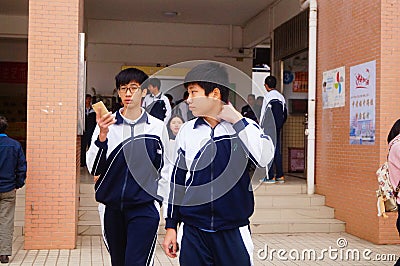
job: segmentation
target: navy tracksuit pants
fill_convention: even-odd
[[[114,266],[130,266],[153,265],[155,247],[156,243],[158,227],[160,218],[159,213],[153,202],[136,207],[133,209],[118,210],[110,208],[106,206],[104,217],[104,221],[105,239],[108,245],[112,264]]]
[[[204,231],[196,227],[184,224],[183,227],[183,234],[181,242],[181,248],[179,257],[180,265],[183,266],[208,266],[212,265],[219,266],[229,266],[236,265],[245,266],[253,264],[252,254],[254,249],[250,233],[249,226],[246,226],[229,230],[224,230],[213,232]]]

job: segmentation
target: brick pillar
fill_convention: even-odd
[[[77,232],[77,205],[78,201],[77,170],[77,106],[78,62],[78,34],[80,27],[82,8],[79,0],[29,0],[29,7],[28,58],[27,135],[27,154],[28,168],[26,190],[25,249],[75,249]]]

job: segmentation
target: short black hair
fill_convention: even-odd
[[[128,68],[121,71],[115,76],[116,88],[119,89],[121,85],[129,84],[131,81],[135,81],[141,85],[143,83],[148,79],[148,75],[143,72],[143,71],[136,68]]]
[[[225,67],[217,63],[206,63],[198,65],[188,72],[185,78],[184,83],[185,88],[188,88],[189,85],[196,84],[205,90],[205,93],[207,96],[216,88],[220,89],[221,99],[223,102],[227,103],[229,98],[229,80],[227,71]]]
[[[264,84],[265,84],[270,88],[276,88],[277,80],[274,76],[267,76],[265,79]]]
[[[173,100],[173,96],[171,94],[167,94],[167,92],[165,95],[169,100],[170,101],[172,102]]]
[[[3,116],[0,116],[0,134],[6,133],[5,132],[6,128],[7,130],[8,124],[7,119]]]
[[[148,85],[152,85],[153,87],[157,87],[159,90],[161,87],[161,81],[157,78],[150,78],[147,83],[147,84],[146,88]]]
[[[86,94],[85,97],[85,99],[90,98],[92,98],[92,95],[90,94]]]
[[[252,97],[252,98],[256,99],[255,95],[253,94],[248,94],[248,97]]]
[[[398,119],[394,124],[391,129],[387,137],[387,140],[388,144],[398,135],[400,134],[400,119]]]

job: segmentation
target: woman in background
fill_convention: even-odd
[[[167,128],[169,136],[169,143],[168,152],[167,157],[168,155],[168,160],[173,164],[175,161],[177,156],[177,152],[175,142],[176,135],[178,134],[180,128],[184,122],[183,118],[180,115],[176,114],[170,118],[167,124]]]

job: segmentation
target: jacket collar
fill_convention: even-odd
[[[142,113],[140,117],[137,120],[135,124],[144,123],[150,124],[147,113],[142,107],[141,109]],[[122,108],[116,112],[116,123],[117,125],[125,123],[127,123],[126,121],[121,114],[121,111],[124,109]]]

